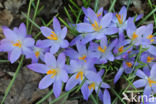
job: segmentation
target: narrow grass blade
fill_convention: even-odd
[[[94,11],[97,12],[98,8],[98,6],[99,0],[95,0]]]
[[[11,62],[9,60],[0,60],[0,63],[4,63]]]
[[[113,0],[113,1],[109,9],[109,11],[110,13],[113,9],[115,5],[116,1],[117,0]]]

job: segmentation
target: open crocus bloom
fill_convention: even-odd
[[[151,93],[152,92],[156,93],[156,64],[154,64],[151,69],[150,74],[149,76],[145,74],[142,70],[138,70],[136,73],[137,76],[141,78],[141,79],[138,80],[133,83],[133,84],[136,88],[145,87],[144,91],[144,95],[145,95],[149,96]]]
[[[31,54],[31,49],[34,45],[34,41],[35,42],[33,38],[27,36],[27,33],[26,28],[24,23],[21,23],[18,29],[16,26],[13,30],[13,31],[7,27],[3,27],[3,31],[5,36],[5,39],[1,40],[0,51],[7,52],[8,52],[8,61],[9,59],[11,63],[14,63],[21,55],[22,54],[27,56],[27,55]]]
[[[28,65],[28,68],[34,71],[39,73],[46,74],[46,76],[40,81],[39,86],[40,89],[44,89],[48,87],[53,83],[53,89],[55,96],[56,97],[57,97],[61,94],[62,88],[62,82],[66,82],[68,79],[68,75],[65,69],[65,55],[63,53],[59,54],[57,61],[54,56],[50,53],[46,53],[45,56],[44,60],[45,64],[42,64],[36,63]]]
[[[40,29],[42,33],[47,39],[42,41],[42,45],[41,46],[42,48],[46,48],[50,47],[50,52],[54,54],[55,53],[59,50],[60,46],[62,48],[67,48],[69,45],[68,41],[63,39],[65,38],[65,37],[67,33],[67,29],[65,26],[62,30],[60,24],[57,18],[55,17],[54,16],[53,23],[53,27],[54,31],[51,29],[47,27],[43,26],[40,28]]]

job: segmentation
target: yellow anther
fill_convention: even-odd
[[[118,20],[119,24],[123,24],[123,15],[121,16],[120,14],[116,14],[116,16]]]
[[[123,50],[124,46],[121,46],[118,50],[120,53],[124,51]]]
[[[77,73],[76,78],[76,79],[81,78],[79,79],[83,80],[83,72],[81,71]]]
[[[92,24],[93,29],[96,31],[100,31],[102,28],[102,26],[99,26],[97,22],[98,21],[94,21],[94,24]]]
[[[37,52],[36,50],[35,55],[37,58],[40,56],[40,52],[38,51]]]
[[[50,32],[53,33],[51,35],[47,37],[48,39],[53,40],[58,40],[58,38],[54,31]]]
[[[148,56],[147,58],[147,62],[149,62],[149,63],[153,61],[155,59],[152,57]]]
[[[22,45],[20,41],[18,39],[16,43],[13,43],[13,47],[14,46],[21,48]]]
[[[132,40],[134,40],[139,36],[134,32],[132,36]]]
[[[51,69],[47,71],[47,75],[52,74],[51,78],[53,78],[57,73],[58,72],[54,69]]]
[[[150,42],[154,42],[154,39],[151,39]]]
[[[95,87],[95,83],[94,82],[88,86],[89,90],[93,89],[94,91]]]
[[[130,69],[132,67],[132,63],[130,62],[126,62],[126,64]]]
[[[149,78],[148,77],[148,82],[150,87],[152,87],[152,84],[156,84],[156,81],[152,80]]]
[[[100,45],[98,48],[98,52],[99,51],[104,53],[105,52],[107,47],[105,45],[104,50]]]
[[[153,35],[149,35],[148,34],[147,39],[152,39],[153,37]]]
[[[99,13],[96,14],[98,18],[100,15],[101,17],[101,13],[97,14]]]
[[[78,58],[81,60],[85,60],[83,61],[86,62],[86,56],[84,54],[83,56]]]

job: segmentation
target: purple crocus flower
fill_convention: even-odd
[[[156,62],[153,61],[156,61],[156,56],[154,56],[148,52],[143,52],[145,53],[142,53],[141,57],[141,61],[144,63],[149,64],[151,67],[151,63],[152,65]]]
[[[110,24],[112,20],[113,16],[113,14],[111,13],[107,13],[103,16],[101,20],[98,19],[96,14],[93,10],[89,9],[87,11],[89,12],[87,12],[89,19],[90,17],[90,23],[81,23],[77,24],[77,31],[81,33],[80,35],[73,40],[70,44],[70,45],[74,45],[75,44],[77,40],[82,40],[82,43],[85,44],[92,40],[97,39],[102,39],[102,38],[106,36],[104,35],[109,35],[114,34],[118,32],[118,29],[115,27],[109,27]]]
[[[67,33],[67,29],[65,26],[62,30],[60,24],[57,18],[55,17],[54,16],[53,23],[53,27],[54,31],[51,29],[47,27],[43,26],[40,28],[40,29],[42,33],[47,39],[43,40],[42,43],[41,47],[43,48],[47,48],[50,47],[51,54],[52,52],[53,54],[57,52],[61,46],[61,48],[67,48],[69,45],[68,41],[63,39],[65,38],[65,37]]]
[[[48,87],[53,83],[53,90],[55,97],[57,97],[61,94],[62,88],[62,82],[64,82],[65,83],[68,79],[68,75],[65,69],[65,55],[62,53],[60,53],[57,59],[56,61],[56,59],[53,55],[52,53],[46,53],[44,59],[45,64],[35,63],[28,65],[28,68],[34,71],[39,73],[46,74],[46,76],[40,81],[39,86],[40,89],[44,89]]]
[[[19,27],[20,28],[16,27],[12,30],[7,27],[3,27],[3,32],[5,36],[5,39],[1,40],[0,45],[0,51],[7,52],[8,52],[8,61],[9,59],[11,63],[13,63],[19,59],[19,58],[22,54],[27,56],[28,55],[31,53],[31,48],[33,47],[34,43],[35,42],[33,38],[27,36],[27,33],[26,28],[24,23],[21,23]]]
[[[92,61],[92,59],[97,60],[96,63],[98,61],[96,55],[95,56],[96,53],[92,51],[92,46],[91,42],[89,46],[87,50],[86,48],[86,45],[82,44],[82,42],[78,41],[77,40],[76,46],[78,51],[73,50],[75,49],[69,48],[64,51],[64,52],[66,55],[70,57],[70,59],[74,60],[78,60],[77,59],[84,61],[85,63],[87,59],[91,59]]]
[[[142,70],[138,70],[136,73],[137,76],[141,78],[141,79],[138,80],[133,83],[133,84],[136,88],[145,87],[144,91],[144,95],[145,95],[149,96],[153,90],[154,93],[156,93],[156,64],[154,64],[151,69],[150,74],[149,76],[145,74]]]
[[[127,22],[128,27],[127,28],[127,34],[130,39],[127,40],[131,41],[135,46],[136,44],[136,46],[144,44],[144,41],[147,41],[143,38],[142,37],[143,33],[144,34],[146,27],[147,26],[141,26],[138,28],[137,29],[134,23],[133,18],[129,18]]]
[[[47,50],[48,52],[48,48],[41,48],[40,45],[42,44],[42,40],[38,40],[36,43],[36,44],[32,49],[32,53],[27,57],[32,59],[32,63],[34,63],[38,62],[38,61],[40,58],[43,62],[44,60],[44,55]]]
[[[117,42],[117,39],[113,40],[108,46],[107,42],[107,38],[106,37],[104,38],[100,41],[100,45],[99,46],[96,42],[93,49],[96,51],[96,57],[98,57],[99,58],[101,63],[107,63],[108,59],[109,61],[113,61],[114,60],[114,56],[112,52],[112,50]]]
[[[65,86],[66,91],[69,91],[70,90],[78,84],[82,84],[81,83],[83,80],[84,79],[86,78],[91,81],[97,82],[101,82],[102,80],[100,76],[96,73],[96,70],[94,66],[94,62],[91,60],[87,60],[85,63],[79,60],[71,60],[70,62],[70,66],[68,72],[72,74],[73,74],[69,79],[66,84],[66,88]],[[85,87],[81,87],[81,91],[85,100],[86,99],[88,98],[88,93],[86,91],[86,85],[84,84],[83,86]],[[88,90],[88,87],[87,88]]]

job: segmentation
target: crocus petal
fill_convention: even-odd
[[[74,59],[78,58],[79,54],[78,55],[77,51],[73,50],[72,48],[69,48],[65,50],[64,53],[72,59]]]
[[[13,46],[11,42],[5,39],[3,39],[2,41],[1,39],[0,46],[0,51],[5,51],[3,52],[7,51],[11,51],[13,48]]]
[[[69,46],[69,42],[67,40],[63,40],[61,43],[61,48],[67,48]]]
[[[54,55],[50,53],[46,53],[44,58],[44,62],[47,64],[45,65],[52,66],[55,68],[56,66],[56,59]]]
[[[45,37],[47,37],[52,34],[52,29],[51,29],[47,27],[44,26],[40,27],[40,29],[42,33]]]
[[[103,97],[103,100],[104,104],[111,104],[111,98],[109,93],[107,89],[105,89]]]
[[[119,31],[118,28],[114,27],[111,27],[104,29],[104,32],[103,30],[104,34],[109,35],[111,35],[117,33]]]
[[[67,33],[67,27],[64,27],[61,31],[60,37],[62,38],[60,39],[64,39]]]
[[[103,28],[107,27],[111,22],[112,20],[113,14],[111,13],[106,13],[108,14],[104,14],[106,15],[101,19],[100,24],[102,27]]]
[[[61,30],[61,27],[59,22],[57,18],[55,16],[53,19],[53,27],[54,31],[58,34]]]
[[[53,43],[51,40],[47,39],[43,40],[39,40],[41,41],[37,44],[41,47],[39,48],[49,48]]]
[[[43,74],[47,72],[49,69],[46,65],[37,63],[33,63],[35,64],[31,64],[27,66],[28,68],[38,73],[43,73]]]
[[[156,80],[156,65],[155,63],[152,67],[151,71],[150,72],[150,77]]]
[[[77,49],[79,53],[83,55],[87,54],[86,45],[82,44],[79,40],[76,44]]]
[[[95,82],[101,82],[102,79],[101,78],[98,74],[92,71],[86,71],[85,75],[87,78],[88,79]],[[93,78],[93,76],[94,76],[94,77]]]
[[[58,75],[60,80],[64,82],[67,82],[68,78],[68,76],[67,72],[63,69],[61,69],[59,75]]]
[[[151,45],[149,45],[149,49],[147,51],[153,55],[156,56],[156,47]]]
[[[136,29],[136,27],[134,23],[133,18],[129,18],[127,21],[127,27],[128,25],[127,32],[128,37],[132,37],[131,36]]]
[[[50,51],[53,55],[54,54],[59,50],[60,46],[57,44],[53,45],[50,49]]]
[[[152,84],[152,88],[155,93],[156,93],[156,84]]]
[[[21,23],[19,27],[19,32],[21,36],[22,34],[22,37],[25,37],[27,33],[26,27],[24,23]]]
[[[25,58],[30,58],[28,57],[32,55],[30,54],[34,54],[31,48],[24,47],[22,48],[23,50],[22,49],[23,54],[27,57]]]
[[[3,32],[6,38],[7,39],[11,41],[13,40],[17,40],[17,34],[8,28],[4,27],[6,28],[3,28]]]
[[[119,80],[124,71],[124,69],[125,68],[121,67],[120,68],[116,75],[115,74],[114,83],[115,83]]]
[[[110,86],[106,83],[102,82],[101,87],[104,88],[110,88]]]
[[[98,72],[98,76],[99,74],[102,78],[102,76],[104,73],[104,69],[102,69]]]
[[[144,34],[145,30],[146,30],[146,26],[140,26],[138,29],[137,27],[136,34],[140,35]]]
[[[27,47],[32,47],[34,45],[35,41],[33,38],[25,38],[23,41],[23,45]]]
[[[62,89],[62,82],[58,80],[55,80],[54,84],[53,85],[53,91],[56,98],[60,96]]]
[[[144,94],[142,95],[147,95],[145,96],[149,97],[151,93],[151,87],[148,85],[147,84],[144,90]]]
[[[127,16],[127,10],[125,6],[123,6],[120,11],[119,13],[122,17],[123,15],[123,20],[124,22]]]
[[[73,74],[75,75],[72,75],[69,79],[66,84],[65,90],[68,91],[75,87],[78,83],[78,79],[77,81],[76,76],[78,74]]]
[[[54,78],[51,78],[51,75],[47,75],[40,81],[39,86],[39,88],[42,89],[48,88],[54,81],[55,80],[55,76]]]
[[[78,24],[77,25],[77,31],[81,33],[86,32],[93,32],[94,31],[92,26],[90,25],[92,24],[84,23],[80,23]]]
[[[88,100],[89,95],[89,91],[87,82],[85,82],[81,88],[81,91],[83,95],[83,98],[86,100]]]
[[[108,44],[107,37],[104,37],[100,42],[100,46],[103,48],[105,48],[105,45],[107,48],[107,42]]]
[[[81,34],[79,35],[70,42],[70,46],[72,46],[76,44],[76,42],[82,39],[82,35]]]
[[[137,76],[144,79],[146,77],[147,77],[144,72],[139,69],[138,69],[136,73]]]
[[[14,48],[11,53],[10,56],[9,60],[10,60],[11,63],[15,63],[13,62],[17,61],[17,58],[18,60],[22,52],[20,48]]]
[[[153,33],[153,24],[148,24],[146,27],[146,34],[148,35]]]
[[[98,19],[96,13],[90,8],[88,8],[87,11],[87,15],[89,19],[90,19],[93,24],[95,22],[93,21],[98,21]]]
[[[64,68],[65,62],[65,54],[64,53],[60,53],[58,56],[57,61],[58,66],[61,66],[59,67],[63,66]]]
[[[82,40],[82,44],[85,44],[91,41],[96,38],[96,34],[90,33],[88,33]]]
[[[145,86],[147,83],[148,82],[144,79],[140,79],[136,81],[132,84],[137,88],[139,88]]]

